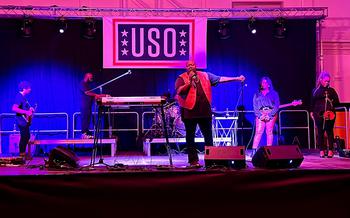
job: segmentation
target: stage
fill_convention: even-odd
[[[76,174],[87,173],[85,174],[96,173],[100,173],[131,172],[135,173],[142,172],[154,172],[158,171],[167,172],[177,172],[196,171],[201,172],[217,170],[232,172],[230,171],[252,172],[269,170],[267,171],[272,171],[275,169],[269,169],[255,168],[252,164],[250,155],[250,151],[247,151],[246,160],[246,167],[242,169],[232,169],[223,167],[219,167],[214,169],[209,168],[205,168],[204,160],[204,155],[199,153],[200,163],[203,167],[198,169],[192,169],[188,168],[187,158],[187,154],[183,153],[175,152],[172,155],[173,167],[170,166],[169,161],[169,156],[165,155],[159,156],[146,156],[138,152],[121,152],[114,157],[111,157],[107,155],[102,156],[104,164],[99,164],[100,155],[96,156],[94,167],[88,167],[91,161],[91,156],[83,156],[79,157],[79,164],[81,168],[77,169],[49,169],[44,167],[46,161],[49,157],[35,157],[24,165],[15,165],[9,164],[1,166],[0,176],[10,176],[43,175],[55,175]],[[303,150],[304,159],[300,167],[288,170],[298,171],[317,170],[349,170],[350,173],[350,158],[343,158],[336,154],[333,158],[319,158],[317,150]]]
[[[346,210],[350,191],[350,159],[339,157],[320,159],[317,151],[303,150],[304,160],[299,168],[293,169],[264,169],[254,168],[251,162],[247,160],[247,167],[239,170],[222,168],[216,169],[187,169],[186,154],[173,154],[174,167],[170,168],[168,156],[153,156],[149,157],[134,153],[119,154],[115,157],[104,156],[104,164],[120,166],[113,169],[109,169],[103,165],[97,165],[92,169],[87,168],[83,170],[51,170],[38,168],[44,163],[43,157],[36,157],[24,166],[0,166],[0,177],[1,213],[17,217],[25,215],[32,217],[99,217],[103,216],[128,217],[217,217],[241,215],[248,217],[295,217],[314,216],[323,217],[339,215],[346,218],[350,212]],[[80,157],[80,165],[85,166],[90,164],[90,157]],[[203,155],[200,155],[200,161],[203,165]]]

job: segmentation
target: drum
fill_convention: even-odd
[[[173,122],[173,128],[172,135],[175,137],[185,137],[186,135],[185,126],[181,118],[181,116],[179,116],[175,118]]]
[[[162,114],[160,109],[158,108],[154,108],[152,112],[154,112],[153,123],[153,124],[157,124],[161,125],[163,124],[162,119]]]
[[[152,112],[154,112],[153,121],[151,129],[149,131],[150,136],[151,136],[154,138],[160,138],[165,137],[164,130],[163,120],[161,110],[160,108],[154,108]],[[168,126],[166,126],[168,134],[170,134],[172,133],[170,118],[167,111],[165,110],[164,110],[166,125]],[[168,135],[170,136],[172,135]]]
[[[185,126],[181,118],[180,107],[174,104],[172,104],[164,108],[165,118],[166,120],[169,137],[185,137],[186,135]],[[154,126],[157,126],[158,132],[157,130],[157,135],[158,137],[161,133],[163,138],[164,137],[163,128],[163,123],[162,118],[161,109],[157,108],[158,109],[153,109],[154,114],[153,123]],[[198,126],[197,125],[196,133],[196,137],[203,137],[200,130]]]
[[[182,115],[180,115],[180,110],[179,106],[175,105],[173,105],[167,109],[166,112],[167,115],[174,120]]]
[[[173,137],[185,137],[186,135],[185,125],[184,124],[181,118],[180,108],[178,106],[174,105],[169,110],[170,121],[171,120],[173,120],[172,125],[172,129],[173,129],[172,133]],[[203,137],[199,128],[199,126],[197,126],[195,136],[198,137]]]

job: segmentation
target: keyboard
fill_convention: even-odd
[[[159,106],[165,104],[166,100],[164,97],[160,96],[135,96],[131,97],[102,97],[96,100],[99,105],[106,106],[122,105],[135,106]]]

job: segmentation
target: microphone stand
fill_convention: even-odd
[[[235,110],[237,115],[237,113],[239,114],[237,111],[238,111],[238,104],[241,99],[242,109],[241,108],[240,113],[239,117],[241,118],[241,142],[243,146],[243,139],[244,129],[243,124],[244,126],[243,117],[243,110],[244,100],[243,95],[244,97],[244,91],[245,83],[243,82],[241,82],[241,87],[239,97],[238,97],[236,105],[234,110]]]
[[[93,90],[99,89],[108,84],[123,77],[127,75],[130,75],[132,73],[131,70],[128,70],[127,72],[119,76],[115,77],[115,78],[104,83],[94,88],[87,91],[85,91],[85,93],[88,92],[95,91]]]
[[[97,122],[95,123],[94,128],[94,141],[93,150],[90,163],[90,167],[94,167],[97,153],[98,145],[98,141],[100,138],[100,158],[98,163],[100,164],[104,164],[102,154],[102,140],[100,132],[101,130],[101,119],[103,111],[103,107],[105,106],[99,105],[98,108]],[[102,93],[102,87],[108,84],[125,76],[131,74],[131,70],[128,70],[127,72],[108,81],[96,87],[85,92],[85,93],[93,91],[99,88]],[[110,120],[109,117],[108,118],[108,122]],[[109,123],[110,126],[110,122],[109,122]]]
[[[327,111],[327,103],[329,102],[332,107],[332,103],[328,96],[328,92],[326,89],[325,94],[325,103],[324,107],[323,120],[323,130],[325,129],[326,117],[325,115]]]

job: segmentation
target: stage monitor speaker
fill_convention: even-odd
[[[300,166],[304,158],[302,153],[297,145],[282,145],[278,146],[268,146],[260,147],[255,154],[252,159],[252,162],[253,166],[257,167],[266,168],[296,168]]]
[[[66,148],[61,146],[58,146],[51,150],[51,151],[49,155],[49,168],[64,169],[74,169],[79,167],[79,159],[77,155],[72,151]]]
[[[205,146],[205,153],[204,157],[205,165],[208,168],[218,167],[225,166],[223,167],[238,168],[243,168],[246,166],[245,157],[245,147],[243,146],[221,146],[217,147],[213,146]]]

